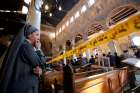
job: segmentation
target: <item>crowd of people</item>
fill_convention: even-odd
[[[110,66],[114,67],[118,67],[117,68],[121,67],[121,63],[120,60],[121,60],[119,56],[118,57],[117,53],[112,54],[109,52],[108,54],[104,54],[104,52],[102,55],[100,54],[101,55],[97,54],[94,56],[92,54],[89,60],[87,59],[89,58],[83,57],[80,55],[77,59],[71,60],[72,63],[70,64],[75,65],[84,65],[88,63],[89,64],[98,65],[99,66],[112,67]]]
[[[67,58],[67,63],[69,63],[73,66],[79,66],[79,67],[83,65],[89,64],[105,67],[109,67],[120,68],[124,66],[124,65],[121,61],[128,58],[140,58],[140,49],[138,48],[131,49],[131,48],[128,50],[124,50],[122,55],[118,55],[116,52],[114,53],[109,52],[105,54],[106,53],[91,55],[92,56],[88,59],[87,57],[82,57],[84,56],[80,55],[76,58]],[[50,65],[48,66],[50,67],[57,70],[62,70],[62,69],[64,65],[64,60],[60,60],[60,61]]]

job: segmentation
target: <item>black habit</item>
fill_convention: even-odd
[[[25,38],[25,32],[26,32],[35,28],[30,25],[26,24],[19,32],[12,43],[10,48],[9,48],[8,52],[5,57],[3,62],[2,67],[0,71],[0,93],[38,93],[38,75],[37,77],[34,73],[33,75],[33,68],[34,68],[41,65],[43,61],[41,59],[41,55],[35,52],[34,48]],[[29,28],[31,29],[26,29]]]

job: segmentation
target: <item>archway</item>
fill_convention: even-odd
[[[128,4],[130,5],[124,5],[114,9],[114,10],[111,11],[107,18],[106,23],[106,24],[108,27],[113,25],[122,20],[123,20],[132,15],[138,11],[135,7],[135,6]]]
[[[75,42],[76,44],[83,39],[83,38],[82,34],[77,34],[75,38]]]
[[[104,31],[105,27],[104,29],[104,26],[98,23],[93,23],[93,25],[92,23],[88,29],[88,36],[93,35],[95,33],[97,33],[101,31]]]

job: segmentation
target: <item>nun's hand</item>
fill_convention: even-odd
[[[42,69],[38,66],[37,67],[33,69],[33,73],[39,77],[42,73]]]
[[[38,40],[35,45],[36,49],[41,49],[41,44],[39,40]]]

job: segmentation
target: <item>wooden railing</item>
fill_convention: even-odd
[[[68,71],[58,72],[53,72],[49,74],[46,74],[45,81],[46,79],[45,83],[50,86],[54,85],[54,90],[54,91],[59,91],[58,89],[56,90],[55,89],[57,87],[56,85],[62,86],[61,87],[62,93],[121,93],[121,92],[123,88],[128,82],[128,68],[124,67],[124,68],[118,70],[114,70],[107,72],[94,75],[93,73],[90,76],[86,73],[90,73],[93,71],[91,71],[76,73],[71,72],[70,73],[70,75]],[[94,73],[95,70],[93,70]],[[46,89],[48,87],[47,85]],[[70,71],[70,68],[69,70]],[[52,89],[53,91],[53,88]]]
[[[108,72],[101,74],[88,77],[84,78],[82,78],[75,80],[75,93],[120,93],[121,90],[122,92],[122,88],[126,85],[128,80],[127,79],[128,75],[127,74],[127,68],[123,68],[119,70],[116,70]]]

